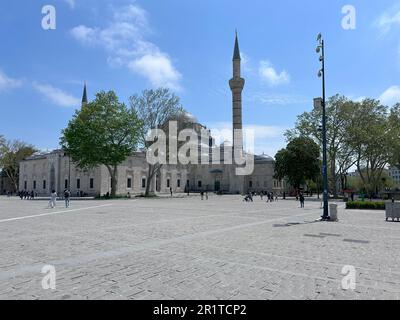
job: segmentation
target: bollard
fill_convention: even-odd
[[[334,221],[332,222],[338,221],[338,217],[337,210],[338,205],[336,203],[332,203],[329,205],[330,217],[330,221]]]

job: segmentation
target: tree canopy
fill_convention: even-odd
[[[119,102],[117,95],[112,91],[106,92],[102,91],[96,95],[95,100],[83,106],[81,110],[76,111],[75,115],[66,128],[62,132],[61,143],[62,147],[76,165],[82,169],[91,168],[101,165],[106,166],[109,171],[112,181],[112,186],[111,195],[116,196],[117,181],[117,166],[135,151],[140,140],[143,125],[139,119],[135,110],[129,108],[124,104]]]
[[[289,143],[286,149],[283,149],[278,152],[276,156],[275,173],[275,179],[281,180],[286,177],[289,183],[294,187],[298,189],[308,180],[315,180],[320,173],[319,146],[312,139],[305,137],[300,137],[294,138]]]
[[[0,136],[0,169],[7,174],[6,175],[10,180],[15,190],[18,190],[19,178],[19,166],[21,161],[35,153],[37,151],[35,147],[29,144],[18,140],[8,141],[2,136]]]
[[[327,132],[328,164],[330,183],[330,188],[336,197],[338,193],[337,186],[340,181],[342,189],[346,189],[346,178],[349,170],[355,167],[359,171],[365,192],[376,193],[381,181],[384,170],[389,165],[397,166],[400,162],[400,103],[392,108],[384,106],[377,100],[371,99],[355,102],[343,96],[337,95],[329,98],[326,109],[327,119]],[[322,120],[322,110],[317,108],[310,112],[306,112],[299,116],[294,129],[287,131],[286,136],[289,142],[298,137],[309,137],[321,145],[322,139],[320,128]]]
[[[155,142],[153,141],[148,141],[149,132],[153,129],[162,129],[167,136],[166,142],[168,146],[168,123],[171,121],[177,121],[178,125],[178,130],[182,130],[185,125],[189,122],[188,117],[184,116],[187,114],[181,105],[179,98],[168,89],[164,88],[157,88],[159,89],[144,90],[140,95],[136,94],[130,97],[130,104],[131,108],[137,114],[143,125],[140,131],[140,145],[147,149]],[[151,182],[156,174],[158,174],[164,163],[149,164],[145,196],[149,195],[151,186]]]

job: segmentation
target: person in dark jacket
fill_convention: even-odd
[[[300,202],[301,206],[301,208],[304,208],[305,206],[305,198],[303,194],[301,193],[299,197]]]

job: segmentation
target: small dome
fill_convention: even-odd
[[[255,163],[259,163],[274,162],[275,160],[271,157],[265,154],[261,154],[263,155],[255,155]]]

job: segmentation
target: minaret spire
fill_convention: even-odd
[[[237,30],[235,30],[235,42],[234,51],[233,60],[241,60],[239,45],[238,39]]]
[[[86,105],[87,105],[88,101],[87,96],[87,88],[86,83],[85,81],[84,86],[82,100],[82,107]]]

